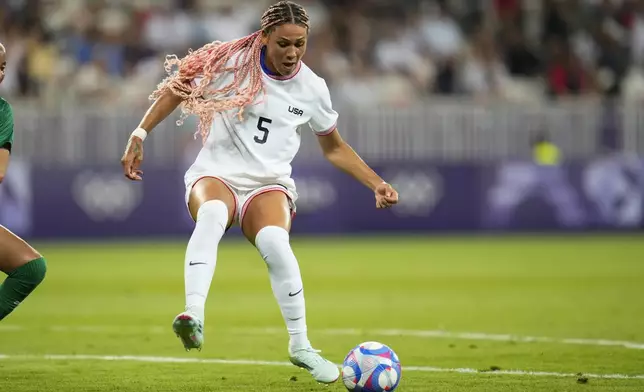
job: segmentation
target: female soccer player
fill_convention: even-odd
[[[304,293],[298,263],[289,244],[289,232],[297,194],[291,175],[291,163],[300,146],[300,127],[308,125],[318,137],[325,157],[337,167],[347,172],[374,191],[377,208],[387,208],[398,202],[398,196],[395,190],[370,169],[341,137],[336,128],[338,114],[333,110],[326,82],[300,61],[306,49],[310,18],[301,6],[289,1],[281,1],[268,8],[261,20],[261,31],[227,43],[215,42],[207,45],[181,59],[171,56],[166,62],[166,69],[170,74],[151,96],[154,102],[129,140],[122,161],[125,176],[132,180],[142,180],[140,166],[143,156],[143,142],[150,131],[182,104],[182,118],[189,114],[200,116],[199,128],[204,144],[194,163],[185,174],[186,203],[196,225],[187,247],[185,262],[186,309],[173,321],[173,328],[187,350],[203,347],[204,307],[215,269],[219,241],[232,223],[238,223],[247,239],[255,245],[268,267],[272,289],[279,305],[290,336],[289,356],[292,363],[308,370],[318,382],[332,383],[340,376],[337,367],[323,358],[312,348],[307,336]]]
[[[8,315],[43,281],[46,271],[46,261],[41,255],[23,240],[4,227],[0,225],[0,270],[8,275],[0,287],[0,322]],[[6,100],[0,98],[0,183],[4,178],[8,167],[13,140],[13,131],[14,125],[12,108]],[[6,64],[6,49],[0,42],[0,84],[4,79]]]

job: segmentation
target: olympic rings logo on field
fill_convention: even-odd
[[[108,173],[99,173],[91,171],[86,171],[77,175],[72,185],[72,192],[74,199],[79,207],[93,220],[98,222],[105,221],[122,221],[128,218],[139,205],[142,198],[142,193],[141,188],[132,183],[123,180],[122,174]]]
[[[391,211],[398,216],[429,216],[434,209],[443,197],[443,180],[440,174],[434,170],[426,171],[400,171],[392,174],[386,177],[398,192],[400,196],[399,203]]]
[[[337,192],[334,186],[329,181],[308,177],[310,178],[295,179],[296,183],[298,196],[297,203],[297,209],[298,213],[302,213],[313,212],[334,204],[337,199]]]
[[[594,208],[603,223],[618,227],[635,227],[641,224],[644,214],[643,208],[644,194],[644,164],[639,158],[626,155],[616,155],[611,157],[602,158],[594,161],[584,168],[582,180],[583,187],[586,197],[594,204]]]

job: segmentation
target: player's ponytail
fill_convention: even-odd
[[[206,141],[216,114],[234,109],[239,109],[238,115],[241,119],[245,107],[252,104],[259,93],[263,92],[262,71],[260,61],[262,46],[262,33],[268,34],[274,28],[285,23],[293,23],[309,27],[309,19],[303,7],[290,1],[280,1],[269,8],[261,18],[261,30],[242,38],[228,42],[215,41],[204,46],[180,59],[175,55],[167,56],[164,67],[169,76],[164,79],[150,96],[150,100],[155,100],[170,91],[182,99],[181,116],[176,125],[182,125],[184,119],[189,115],[196,115],[199,119],[198,134],[202,135],[202,142]],[[210,82],[231,71],[234,75],[233,82],[216,90],[210,89]],[[228,63],[234,56],[238,56],[231,67]],[[201,78],[200,84],[192,83],[196,78]]]

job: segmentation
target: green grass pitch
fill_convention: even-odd
[[[584,237],[354,238],[303,238],[292,241],[304,276],[310,338],[317,349],[338,364],[352,347],[363,341],[376,340],[392,346],[404,364],[400,392],[472,391],[644,391],[644,237],[588,236]],[[249,243],[224,239],[207,307],[205,348],[200,352],[185,352],[170,328],[173,317],[183,309],[183,263],[185,242],[76,244],[37,244],[49,261],[49,275],[41,287],[0,325],[0,391],[344,391],[341,381],[331,386],[317,385],[305,371],[285,364],[287,337],[263,262]]]

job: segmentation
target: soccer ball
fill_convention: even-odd
[[[390,347],[378,342],[365,342],[360,344],[351,350],[344,360],[342,368],[342,377],[344,385],[349,391],[360,392],[373,392],[394,391],[397,387],[401,378],[401,365],[397,355]]]

